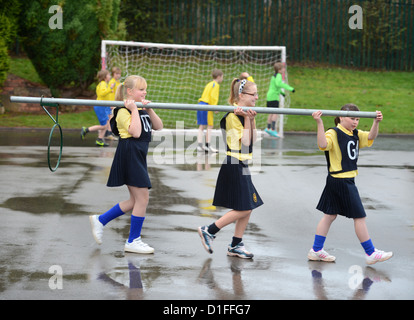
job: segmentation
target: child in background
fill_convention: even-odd
[[[115,94],[120,83],[121,73],[122,75],[121,69],[118,67],[113,67],[111,71],[112,73],[112,77],[108,84],[109,84],[110,87],[113,87],[112,93],[109,95],[108,100],[115,100]],[[118,140],[118,138],[112,133],[110,125],[106,131],[105,135],[105,139]],[[111,112],[109,116],[109,120],[113,117],[113,113],[114,107],[111,107]]]
[[[137,76],[129,76],[119,87],[116,94],[116,101],[124,101],[125,107],[115,109],[116,124],[120,137],[109,175],[107,186],[114,187],[126,185],[129,192],[129,199],[119,203],[102,215],[89,216],[93,235],[97,243],[101,245],[104,226],[110,221],[132,210],[130,230],[129,237],[125,244],[124,250],[127,252],[142,253],[146,254],[153,253],[154,249],[141,240],[141,232],[149,199],[149,191],[151,184],[148,173],[146,160],[149,144],[151,140],[152,130],[160,130],[163,126],[162,121],[152,109],[148,108],[138,109],[135,102],[141,102],[144,106],[151,102],[145,99],[147,84],[144,78]]]
[[[313,246],[308,253],[309,260],[333,262],[336,258],[326,252],[323,248],[326,237],[332,223],[336,218],[338,214],[353,219],[356,234],[366,254],[366,264],[372,264],[390,259],[394,253],[377,250],[371,241],[366,224],[366,214],[353,178],[358,175],[357,164],[359,149],[372,146],[374,139],[378,136],[379,123],[383,118],[382,113],[377,110],[377,115],[369,132],[356,129],[360,118],[348,117],[335,117],[336,127],[329,129],[325,134],[321,111],[317,111],[312,114],[317,123],[317,141],[319,149],[325,152],[328,168],[328,175],[325,187],[316,208],[324,213],[317,227]],[[359,111],[358,106],[351,104],[346,104],[340,110],[353,111]]]
[[[243,80],[245,79],[249,81],[254,83],[254,80],[252,76],[249,76],[251,75],[247,72],[242,72],[239,77],[239,80]]]
[[[113,67],[111,71],[112,71],[112,77],[109,82],[108,85],[113,89],[109,96],[108,95],[108,100],[115,100],[115,94],[119,85],[120,85],[120,80],[122,72],[120,68],[118,67]]]
[[[248,166],[248,160],[252,160],[252,155],[253,145],[257,138],[256,126],[255,121],[256,112],[251,109],[247,111],[243,111],[242,106],[249,107],[254,107],[258,98],[257,91],[257,86],[252,82],[245,80],[233,79],[231,86],[231,91],[229,100],[230,104],[236,107],[233,113],[227,113],[222,119],[220,123],[227,146],[227,155],[221,167],[218,177],[214,196],[213,205],[232,209],[214,223],[208,226],[203,226],[198,228],[198,232],[201,238],[202,244],[209,254],[213,252],[211,244],[216,237],[216,233],[229,224],[235,222],[235,231],[230,245],[228,246],[227,255],[248,259],[253,258],[253,254],[247,251],[242,241],[243,235],[248,223],[252,210],[262,205],[263,203],[252,182],[250,172]]]
[[[269,88],[267,95],[267,107],[274,108],[279,108],[280,95],[284,95],[282,89],[288,90],[292,92],[296,92],[294,88],[283,82],[282,75],[286,71],[285,64],[278,62],[274,64],[274,70],[275,72],[270,81]],[[278,114],[269,114],[267,122],[267,127],[265,130],[265,132],[274,137],[278,136],[276,129],[276,123],[278,118]]]
[[[81,132],[81,139],[84,140],[87,133],[94,131],[98,131],[98,137],[96,141],[96,145],[101,147],[105,147],[109,145],[104,141],[105,134],[107,130],[110,130],[109,121],[109,117],[111,113],[111,107],[103,106],[94,106],[94,110],[99,121],[100,125],[97,125],[86,128],[87,127],[82,127]],[[111,78],[110,74],[108,70],[100,70],[98,73],[98,79],[99,83],[96,88],[97,100],[110,100],[112,93],[113,95],[114,82],[110,87],[109,82]]]
[[[197,151],[202,152],[212,152],[214,153],[218,151],[211,147],[210,143],[211,137],[211,131],[214,125],[213,120],[213,111],[197,111],[197,124],[199,125],[198,138],[198,144]],[[213,81],[209,82],[205,87],[201,97],[198,101],[198,104],[205,105],[217,105],[219,100],[219,92],[220,84],[223,80],[223,73],[220,69],[216,69],[212,71],[212,75]],[[205,142],[205,146],[203,146],[203,141],[204,129],[206,129]]]

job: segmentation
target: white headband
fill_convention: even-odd
[[[241,80],[241,81],[238,92],[239,94],[242,93],[242,92],[247,81],[248,80],[245,79]]]

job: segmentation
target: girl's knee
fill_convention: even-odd
[[[252,210],[246,210],[244,211],[240,211],[240,212],[244,217],[249,216],[252,212]]]
[[[133,203],[133,206],[137,205],[147,205],[149,201],[149,189],[147,188],[141,188],[128,186],[130,193],[130,199]]]
[[[326,214],[325,213],[324,218],[331,222],[333,222],[337,217],[336,213],[335,215],[331,214]]]
[[[135,201],[140,203],[142,205],[148,205],[149,201],[149,193],[148,189],[144,189],[139,195],[135,200]]]

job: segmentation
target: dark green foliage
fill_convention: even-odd
[[[1,37],[0,40],[0,86],[3,84],[7,76],[7,73],[9,69],[10,65],[10,60],[7,51],[7,45],[6,47],[5,42]]]
[[[173,38],[172,34],[175,29],[168,25],[168,17],[171,11],[171,8],[176,6],[176,3],[166,0],[142,0],[138,1],[134,0],[122,0],[120,6],[120,11],[119,15],[125,22],[128,40],[143,42],[150,42],[173,43]]]
[[[15,38],[17,34],[17,18],[19,14],[20,10],[20,3],[12,0],[2,0],[0,6],[0,87],[6,79],[10,64],[10,59],[8,53],[8,48]]]
[[[70,86],[74,86],[82,90],[88,87],[94,80],[100,65],[100,51],[101,39],[108,34],[114,35],[117,30],[117,17],[113,16],[118,14],[119,0],[88,0],[66,1],[28,0],[24,2],[24,8],[20,20],[20,33],[25,50],[43,81],[51,89],[53,96],[59,96],[59,89]],[[49,13],[49,7],[57,4],[61,6],[63,12],[62,16],[63,20],[62,29],[52,29],[49,25],[51,18],[53,26],[55,10]]]

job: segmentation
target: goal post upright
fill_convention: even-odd
[[[286,55],[286,47],[282,47],[281,56],[281,61],[285,66],[285,73],[283,76],[283,80],[285,80],[287,76],[287,72]],[[283,137],[284,135],[284,114],[280,114],[279,119],[279,124],[278,129],[279,129],[278,133],[280,137]],[[280,97],[280,101],[279,106],[280,108],[284,108],[285,104],[285,98],[282,94]],[[282,89],[282,93],[283,92],[286,90]]]
[[[104,40],[102,40],[101,43],[101,69],[104,70],[106,69],[106,45],[108,41]]]

